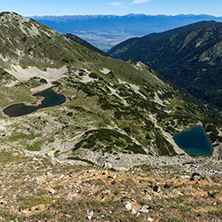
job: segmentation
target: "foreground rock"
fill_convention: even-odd
[[[1,171],[0,180],[0,221],[71,221],[131,221],[135,220],[144,221],[190,221],[190,219],[200,221],[222,221],[222,201],[221,194],[222,184],[222,178],[217,175],[206,176],[183,172],[178,173],[165,173],[161,168],[120,171],[115,172],[98,167],[72,165],[66,163],[62,164],[48,157],[42,156],[31,156],[16,148],[8,150],[0,150],[0,167]]]

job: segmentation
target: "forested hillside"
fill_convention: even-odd
[[[202,22],[161,33],[152,34],[139,38],[130,39],[116,46],[108,52],[112,57],[125,60],[131,59],[137,61],[142,61],[156,70],[165,78],[173,83],[177,86],[187,90],[192,95],[203,102],[221,109],[222,107],[222,80],[221,76],[222,62],[222,24],[211,21],[209,22]]]

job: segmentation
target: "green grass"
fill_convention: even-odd
[[[82,138],[81,142],[77,143],[73,151],[77,150],[82,147],[82,148],[89,149],[96,151],[102,150],[107,152],[112,153],[119,150],[122,152],[128,152],[146,154],[142,147],[134,143],[131,138],[117,131],[108,129],[99,129],[97,130],[92,130],[85,133],[82,137]]]
[[[6,222],[14,220],[18,220],[17,221],[21,222],[25,221],[25,217],[12,212],[7,211],[9,210],[4,209],[0,209],[0,214],[2,218],[1,220],[2,222]]]
[[[25,157],[24,159],[21,155],[17,154],[19,155],[16,154],[15,156],[15,152],[11,151],[4,150],[0,150],[0,164],[3,165],[7,164],[8,163],[15,162],[22,163],[20,162],[25,162]]]
[[[17,141],[21,139],[29,140],[33,140],[33,139],[41,137],[41,134],[36,134],[36,135],[32,133],[28,135],[27,134],[19,133],[15,134],[17,133],[15,133],[9,137],[9,141]]]
[[[94,163],[88,160],[81,158],[77,156],[73,157],[71,157],[73,156],[69,157],[66,159],[71,160],[82,161],[88,163],[90,165],[94,165]]]
[[[40,204],[46,204],[44,205],[51,204],[53,200],[53,198],[47,197],[38,197],[36,198],[18,198],[17,201],[19,205],[20,210],[21,209],[25,209],[30,208],[36,206]]]
[[[31,145],[27,145],[26,148],[27,150],[32,151],[40,151],[42,147],[42,145],[45,143],[42,141],[39,141],[35,142]]]
[[[150,172],[152,170],[156,168],[157,167],[149,166],[151,165],[142,164],[144,165],[140,165],[136,166],[139,167],[142,171],[146,172]]]

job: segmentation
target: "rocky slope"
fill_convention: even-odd
[[[220,75],[221,65],[221,58],[222,52],[221,48],[222,40],[221,34],[222,30],[222,24],[212,21],[206,22],[207,21],[193,24],[166,32],[147,35],[141,38],[136,38],[130,39],[118,45],[109,51],[108,53],[115,58],[126,60],[131,59],[137,61],[142,61],[160,73],[163,77],[172,82],[176,85],[187,90],[190,94],[206,103],[221,109],[222,108],[221,79]]]
[[[0,117],[0,134],[1,146],[7,148],[16,147],[35,152],[46,153],[61,160],[80,161],[84,163],[96,164],[102,166],[108,162],[112,165],[119,168],[127,168],[144,164],[155,165],[159,161],[164,165],[171,165],[174,161],[184,163],[192,160],[189,156],[176,146],[172,138],[174,134],[197,124],[204,127],[214,146],[213,156],[220,157],[222,136],[221,131],[221,119],[204,107],[193,102],[176,90],[157,73],[143,63],[125,62],[105,57],[64,37],[55,31],[42,25],[35,21],[26,18],[14,13],[0,13],[0,40],[1,44],[0,59],[1,68],[0,73],[1,82],[0,93],[0,107],[3,111]],[[37,105],[41,98],[31,95],[35,92],[48,88],[58,81],[62,84],[52,89],[66,97],[66,102],[59,106],[55,106],[42,109],[30,114],[12,118],[5,117],[4,108],[15,103],[24,103],[28,105]]]
[[[196,173],[195,168],[191,167],[191,172],[186,172],[183,167],[178,166],[168,167],[150,167],[145,165],[126,171],[111,171],[106,169],[95,167],[73,165],[66,163],[61,163],[56,160],[44,155],[31,155],[24,152],[24,149],[13,148],[8,150],[0,149],[0,183],[1,187],[0,194],[0,221],[25,221],[29,222],[42,221],[50,221],[52,222],[63,221],[130,221],[221,221],[222,219],[222,175],[213,173],[209,175],[201,174]],[[217,170],[213,164],[205,162],[206,165],[210,164],[212,169]],[[221,166],[221,160],[217,163]]]

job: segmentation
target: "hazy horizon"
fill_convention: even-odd
[[[167,0],[169,1],[161,0],[93,0],[95,1],[87,0],[62,0],[64,1],[56,0],[40,0],[36,1],[20,0],[21,1],[13,0],[8,0],[1,3],[1,11],[15,12],[24,16],[57,16],[80,15],[114,15],[121,16],[129,14],[161,15],[173,16],[182,14],[187,15],[191,14],[198,15],[204,14],[213,16],[218,17],[222,17],[221,7],[222,9],[222,0],[210,0],[212,1],[204,0],[189,0],[185,1],[177,0]]]
[[[130,13],[121,15],[117,14],[71,14],[55,15],[51,14],[47,15],[30,15],[26,17],[63,17],[68,16],[66,17],[77,16],[120,16],[118,17],[133,15],[137,15],[154,16],[173,16],[171,17],[180,16],[204,16],[215,17],[219,18],[217,17],[222,17],[222,14],[221,16],[217,16],[210,14],[191,14],[193,13],[187,14],[177,14],[173,15],[169,14],[152,14],[136,13]]]

